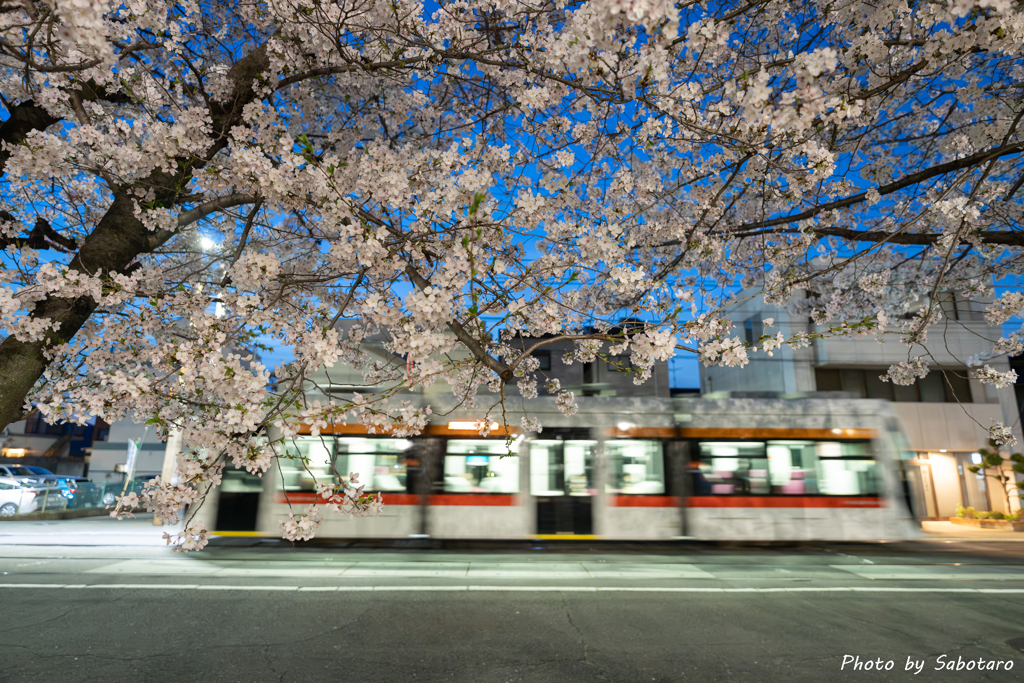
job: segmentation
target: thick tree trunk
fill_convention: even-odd
[[[8,335],[0,345],[0,430],[21,418],[27,396],[48,366],[47,351],[71,340],[83,327],[97,307],[97,303],[89,296],[72,299],[49,297],[37,303],[30,316],[35,320],[48,319],[58,326],[43,341],[25,342]],[[174,231],[150,231],[135,215],[131,187],[121,187],[115,193],[114,201],[96,227],[84,241],[69,266],[73,270],[93,276],[108,276],[115,273],[124,274],[135,259],[157,249],[174,235]],[[234,82],[234,97],[224,104],[212,104],[213,134],[206,152],[198,159],[180,159],[176,173],[156,172],[134,185],[155,192],[155,204],[167,208],[175,206],[188,191],[188,186],[194,172],[202,167],[227,145],[228,134],[233,126],[241,125],[243,107],[257,98],[252,82],[270,65],[265,48],[261,46],[234,65],[227,75]],[[0,138],[19,143],[31,130],[44,128],[57,121],[36,105],[27,102],[13,108],[10,119],[0,126]],[[9,156],[0,153],[0,174]]]
[[[28,342],[9,336],[0,344],[0,429],[19,419],[23,412],[26,397],[49,363],[46,357],[46,350],[70,341],[88,320],[98,305],[89,295],[73,299],[49,297],[37,303],[31,318],[52,320],[57,326],[44,340]],[[83,243],[70,265],[71,269],[85,274],[105,276],[126,272],[130,263],[138,256],[158,247],[174,234],[168,231],[152,232],[135,217],[131,199],[123,192],[114,201],[93,232]],[[161,173],[150,176],[148,185],[162,188],[165,194],[183,174],[170,175]]]

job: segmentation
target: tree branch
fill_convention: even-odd
[[[467,346],[473,354],[506,382],[512,380],[513,372],[511,367],[490,355],[479,341],[470,335],[458,321],[453,320],[448,323],[448,326],[460,341]],[[421,291],[431,287],[431,283],[419,273],[414,266],[408,264],[404,270],[412,281]]]

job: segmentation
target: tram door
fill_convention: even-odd
[[[218,499],[215,530],[220,531],[255,531],[257,527],[257,519],[260,496],[263,490],[263,478],[243,470],[228,469],[224,473]]]
[[[551,439],[531,441],[530,457],[531,493],[537,501],[537,533],[546,535],[553,534],[589,535],[593,533],[593,516],[592,503],[596,492],[594,470],[594,453],[598,442],[591,440]]]
[[[918,520],[929,518],[929,508],[925,488],[925,481],[922,475],[922,466],[915,465],[906,460],[900,460],[900,479],[905,500],[913,517]]]

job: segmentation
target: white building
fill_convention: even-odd
[[[784,346],[771,357],[762,352],[750,353],[750,364],[743,368],[701,367],[701,392],[712,396],[740,392],[776,392],[784,396],[820,392],[843,392],[857,397],[892,400],[909,440],[905,470],[919,518],[944,518],[954,515],[958,504],[981,510],[1006,510],[1006,498],[995,475],[971,474],[966,468],[981,461],[976,452],[988,442],[987,428],[996,421],[1012,426],[1019,443],[1024,444],[1013,387],[1000,389],[973,379],[965,361],[971,356],[990,350],[990,341],[1001,337],[1000,330],[985,323],[982,304],[949,298],[943,305],[945,328],[931,329],[928,346],[931,372],[911,387],[898,386],[880,379],[892,364],[907,360],[907,347],[894,338],[882,344],[873,336],[820,338],[800,350]],[[751,344],[763,334],[781,333],[787,338],[796,333],[811,333],[828,331],[805,316],[790,315],[785,308],[767,305],[754,289],[740,295],[742,303],[733,309],[732,317],[741,335]],[[1004,356],[986,362],[998,371],[1009,371],[1009,361]],[[774,318],[774,327],[765,328],[762,320]],[[1019,509],[1020,501],[1013,495],[1011,510]]]
[[[158,439],[156,428],[134,423],[129,417],[111,424],[106,440],[93,442],[89,466],[89,477],[97,483],[104,484],[123,480],[125,475],[122,471],[128,460],[129,441],[141,439],[134,470],[134,476],[161,475],[167,443]]]

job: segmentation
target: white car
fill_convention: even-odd
[[[37,482],[38,475],[28,468],[24,466],[14,465],[0,465],[0,478],[10,478],[17,481],[32,483],[33,484]]]
[[[0,516],[9,516],[33,512],[36,508],[36,498],[39,490],[25,486],[20,480],[8,477],[0,477]]]

